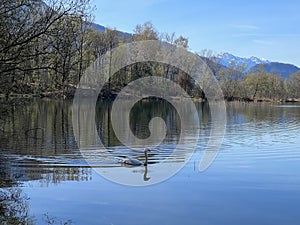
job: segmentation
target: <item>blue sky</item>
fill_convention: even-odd
[[[182,35],[189,39],[190,51],[199,52],[204,49],[212,50],[214,53],[225,52],[229,52],[235,55],[243,57],[255,56],[265,58],[269,60],[290,63],[300,66],[300,1],[296,0],[276,1],[278,0],[258,0],[242,1],[228,0],[224,1],[220,0],[201,0],[197,1],[187,0],[143,0],[93,0],[97,8],[95,15],[95,22],[105,26],[132,33],[137,24],[141,24],[147,21],[151,21],[158,31],[170,33],[175,32],[177,36]]]

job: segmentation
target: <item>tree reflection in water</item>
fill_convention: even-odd
[[[5,225],[30,224],[34,224],[34,222],[33,218],[29,216],[29,206],[28,202],[29,198],[24,194],[20,188],[12,187],[10,188],[0,188],[0,220],[1,224]],[[1,181],[0,186],[4,185]]]
[[[0,180],[0,225],[31,225],[36,224],[35,218],[29,214],[29,197],[23,192],[21,188],[15,187],[5,188],[1,188],[2,186],[6,186],[8,184],[1,181]],[[73,224],[71,220],[66,221],[62,221],[57,218],[51,216],[47,214],[44,214],[44,225],[52,225],[56,224],[63,225],[69,225]]]
[[[44,213],[44,220],[47,225],[61,224],[62,225],[71,225],[74,223],[70,220],[69,220],[65,222],[59,221],[57,218],[53,217],[46,213],[45,215]]]

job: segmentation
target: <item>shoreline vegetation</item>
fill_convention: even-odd
[[[86,69],[100,56],[116,47],[125,43],[147,40],[156,40],[170,43],[179,48],[189,50],[189,43],[188,38],[160,32],[149,22],[137,25],[131,35],[123,33],[115,29],[107,28],[103,31],[97,30],[92,22],[94,10],[90,0],[59,0],[35,1],[25,0],[19,1],[5,0],[0,6],[0,89],[0,96],[6,99],[23,97],[32,98],[73,99],[78,84]],[[291,75],[287,78],[283,78],[279,75],[265,72],[263,66],[255,72],[244,73],[247,65],[238,65],[233,62],[230,66],[226,67],[219,64],[210,50],[203,50],[195,54],[205,61],[218,81],[223,92],[225,100],[229,101],[262,102],[300,102],[300,72]],[[140,78],[150,76],[159,76],[173,81],[182,87],[191,98],[205,101],[205,94],[200,87],[200,84],[184,72],[171,66],[152,62],[144,62],[129,65],[119,71],[108,80],[100,94],[100,99],[113,99],[120,90],[131,82]]]
[[[70,92],[54,91],[56,92],[51,92],[36,94],[10,94],[8,97],[2,94],[0,94],[0,99],[7,101],[7,102],[13,99],[39,99],[60,100],[72,100],[74,97],[75,91]],[[250,102],[259,103],[300,103],[300,98],[296,98],[276,99],[270,99],[264,98],[260,99],[238,98],[233,98],[229,99],[223,98],[227,102],[239,102],[252,103]],[[98,99],[101,100],[113,100],[117,97],[118,93],[112,93],[108,96],[99,96]],[[192,100],[196,102],[206,102],[207,100],[202,98],[196,97],[191,97]],[[161,98],[155,97],[148,97],[146,96],[142,99],[152,99],[157,100]],[[172,98],[185,101],[183,100],[189,97],[183,97],[180,96]],[[128,95],[121,97],[125,99],[129,99],[133,97],[133,95]],[[87,94],[83,96],[85,98],[89,98],[89,94]]]

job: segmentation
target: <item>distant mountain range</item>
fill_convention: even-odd
[[[300,67],[299,69],[296,65],[289,64],[277,62],[272,62],[266,59],[262,58],[255,57],[253,56],[249,58],[245,58],[239,57],[229,53],[220,53],[215,57],[216,61],[219,66],[214,63],[210,62],[209,64],[213,64],[213,67],[217,70],[218,70],[223,67],[229,67],[232,62],[233,64],[233,62],[237,65],[241,65],[245,64],[246,66],[245,71],[243,72],[250,73],[248,72],[256,73],[258,72],[260,67],[263,66],[265,72],[279,75],[284,79],[297,72],[300,71]],[[92,22],[91,26],[95,29],[104,32],[106,28],[103,26]],[[128,38],[132,38],[132,34],[120,31],[119,30],[119,34],[124,37]]]
[[[232,55],[233,54],[227,53],[221,53],[216,56],[216,61],[220,64],[228,68],[231,63],[235,63],[237,65],[241,65],[245,64],[246,65],[245,72],[249,72],[256,73],[258,72],[260,67],[264,68],[265,72],[279,75],[284,79],[297,72],[300,71],[300,68],[294,65],[290,64],[283,63],[277,62],[272,62],[266,59],[262,58],[255,57],[253,56],[249,58],[244,58]]]
[[[256,57],[253,56],[249,58],[244,58],[232,55],[233,54],[227,53],[221,53],[216,56],[216,61],[222,65],[226,67],[229,67],[231,63],[235,63],[235,64],[240,66],[244,64],[246,65],[245,71],[250,71],[251,68],[259,64],[266,64],[271,62],[265,59]]]
[[[103,26],[95,23],[91,23],[90,25],[95,29],[101,31],[101,32],[105,32],[106,27]],[[120,35],[121,36],[127,38],[131,38],[132,36],[132,34],[120,31],[118,31]]]
[[[280,75],[283,79],[287,78],[291,75],[296,73],[300,71],[300,68],[296,67],[295,65],[282,63],[276,62],[269,62],[271,63],[263,64],[262,65],[264,69],[267,73],[276,74]],[[251,68],[251,72],[257,73],[259,70],[260,64],[257,65]]]

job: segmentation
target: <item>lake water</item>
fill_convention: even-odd
[[[135,106],[131,114],[130,126],[134,134],[142,139],[149,136],[148,122],[154,117],[162,117],[166,121],[167,133],[165,140],[149,154],[148,166],[130,167],[121,164],[118,160],[102,159],[88,165],[79,149],[73,133],[72,116],[72,101],[26,100],[20,104],[17,100],[9,105],[1,102],[0,135],[0,224],[95,224],[106,225],[193,224],[223,224],[263,224],[300,224],[300,105],[253,103],[227,103],[227,125],[223,143],[216,159],[207,171],[199,172],[198,167],[210,134],[210,116],[208,104],[196,103],[198,114],[190,117],[200,119],[200,134],[194,154],[180,171],[165,181],[150,186],[134,187],[119,184],[108,180],[100,175],[93,168],[104,168],[108,173],[112,171],[126,172],[127,176],[131,174],[146,184],[155,178],[162,171],[156,171],[156,166],[164,159],[170,168],[187,159],[186,154],[180,154],[175,157],[170,157],[179,139],[181,123],[175,109],[164,101],[144,101]],[[123,147],[115,135],[109,122],[110,102],[100,102],[97,106],[96,123],[98,132],[103,143],[116,159],[127,155],[143,161],[145,156],[138,151]],[[91,159],[97,158],[100,153],[95,149],[90,154]],[[189,142],[181,148],[189,148]]]

